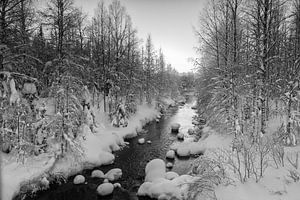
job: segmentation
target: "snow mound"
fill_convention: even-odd
[[[193,135],[195,132],[195,130],[191,128],[188,129],[188,134],[191,135]]]
[[[166,155],[166,158],[171,159],[175,159],[175,151],[173,150],[169,150]]]
[[[175,178],[180,176],[175,172],[169,171],[171,172],[168,172],[166,173],[164,178],[169,180],[173,180]]]
[[[153,143],[149,140],[146,142],[149,144]]]
[[[113,186],[114,184],[114,188],[121,188],[121,184],[119,183],[114,183]]]
[[[81,175],[77,175],[77,177],[76,175],[73,181],[74,184],[83,184],[85,181],[85,177]]]
[[[145,143],[145,139],[144,138],[140,138],[139,140],[138,138],[138,143],[140,144],[144,144]]]
[[[105,177],[103,172],[100,170],[96,170],[92,171],[91,177],[94,178],[94,177],[99,178],[104,178]]]
[[[151,182],[157,179],[162,178],[165,176],[166,171],[165,167],[165,162],[163,160],[159,159],[154,159],[147,163],[145,170],[146,175],[145,180],[145,182]]]
[[[100,184],[97,188],[97,193],[101,196],[106,196],[112,194],[112,193],[114,189],[114,185],[111,183],[102,183],[104,184]]]
[[[109,181],[114,181],[120,179],[122,175],[122,170],[118,168],[115,168],[110,170],[105,174],[105,176]]]

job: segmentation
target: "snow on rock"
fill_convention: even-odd
[[[165,177],[165,178],[169,180],[173,180],[175,178],[180,176],[175,172],[171,171],[168,172],[166,172]]]
[[[81,175],[76,175],[73,181],[74,184],[83,184],[85,181],[85,177]]]
[[[153,143],[149,140],[146,142],[149,144]]]
[[[104,183],[109,183],[109,180],[108,179],[104,179],[103,182]]]
[[[166,155],[166,158],[171,159],[175,159],[175,151],[173,150],[169,150]]]
[[[145,143],[145,139],[144,138],[140,138],[139,140],[138,138],[138,143],[140,144],[144,144]]]
[[[178,156],[182,157],[186,157],[190,156],[190,149],[187,145],[186,147],[182,146],[182,147],[177,149],[176,152]]]
[[[173,167],[173,163],[169,162],[166,164],[167,169],[168,168],[172,168]]]
[[[147,163],[145,170],[146,175],[145,180],[147,182],[151,182],[159,178],[163,178],[165,175],[166,171],[165,166],[165,162],[163,160],[159,159],[154,159]]]
[[[179,123],[175,123],[171,125],[171,131],[174,132],[178,132],[180,127],[180,124]]]
[[[93,170],[91,176],[92,178],[96,177],[97,178],[104,178],[105,177],[104,173],[100,170]]]
[[[101,196],[106,196],[112,194],[112,193],[114,189],[114,185],[111,183],[102,183],[104,184],[100,184],[97,188],[97,193]]]
[[[121,179],[122,174],[122,170],[118,168],[116,168],[109,170],[105,175],[105,177],[110,181],[114,181],[119,179],[120,177]]]
[[[184,138],[184,134],[182,133],[178,133],[177,136],[178,141],[179,140],[183,140]]]
[[[119,183],[114,183],[113,186],[114,184],[114,188],[121,188],[121,184]]]

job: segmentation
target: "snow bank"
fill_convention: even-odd
[[[189,183],[193,182],[195,178],[191,176],[187,175],[183,175],[181,176],[175,177],[171,180],[170,180],[163,178],[156,179],[155,181],[151,182],[144,182],[140,187],[137,194],[139,196],[148,196],[152,198],[160,199],[161,200],[165,199],[168,200],[174,198],[182,200],[182,199],[186,199],[186,196],[188,187],[188,183]]]
[[[36,157],[29,158],[25,164],[18,163],[13,160],[2,162],[2,183],[1,200],[10,200],[19,192],[21,185],[27,181],[32,180],[43,175],[44,173],[49,171],[54,174],[59,173],[69,177],[86,168],[91,168],[97,166],[113,163],[115,158],[112,152],[120,149],[125,144],[124,139],[126,137],[135,137],[145,124],[150,121],[155,120],[159,112],[152,107],[145,104],[137,107],[137,111],[136,114],[129,118],[128,126],[124,128],[113,128],[109,122],[107,115],[95,108],[90,108],[95,115],[95,119],[97,123],[97,127],[94,134],[87,125],[82,126],[77,142],[79,143],[84,151],[84,155],[80,156],[72,154],[67,154],[57,162],[52,154],[42,154]],[[53,111],[52,107],[46,111],[51,115]]]

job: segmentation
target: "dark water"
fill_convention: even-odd
[[[70,177],[66,183],[60,185],[54,184],[50,186],[50,189],[44,191],[40,191],[34,196],[27,196],[26,199],[47,200],[52,200],[56,199],[60,200],[89,199],[103,199],[116,200],[139,199],[134,195],[141,183],[142,185],[145,174],[144,170],[147,162],[155,158],[160,158],[166,161],[165,156],[171,144],[178,141],[175,134],[171,133],[170,126],[173,123],[177,122],[181,124],[180,132],[185,133],[187,138],[187,129],[192,127],[192,116],[195,115],[195,111],[191,109],[194,99],[189,96],[187,103],[183,106],[169,108],[159,122],[151,122],[144,127],[147,133],[139,134],[138,137],[126,140],[130,143],[120,151],[114,153],[116,158],[114,163],[115,164],[93,168],[102,170],[104,173],[113,168],[121,168],[123,173],[122,178],[116,182],[121,183],[123,189],[115,189],[112,195],[105,197],[98,196],[96,192],[96,187],[103,182],[103,179],[95,178],[90,177],[92,170],[83,170],[80,174],[85,176],[87,184],[75,185],[73,183],[74,176]],[[173,162],[174,166],[171,171],[175,171],[179,174],[184,174],[189,172],[193,158],[180,159],[176,158]],[[138,144],[138,138],[145,138],[146,141],[151,140],[151,144],[146,143],[142,145]],[[138,198],[141,199],[150,199],[148,198]]]

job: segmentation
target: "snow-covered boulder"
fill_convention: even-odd
[[[146,175],[145,180],[145,182],[151,182],[157,179],[162,178],[165,176],[166,171],[165,166],[165,162],[163,160],[159,159],[154,159],[147,163],[145,170]]]
[[[173,167],[173,163],[169,162],[166,164],[167,169],[168,168],[172,168]]]
[[[121,188],[121,184],[119,183],[114,183],[113,186],[114,184],[114,188]]]
[[[145,139],[144,138],[140,138],[139,140],[138,138],[138,143],[140,144],[144,144],[145,143]]]
[[[83,184],[85,181],[85,177],[81,175],[77,175],[77,177],[76,175],[73,181],[74,184]]]
[[[104,184],[100,184],[97,188],[97,193],[101,196],[106,196],[112,194],[112,193],[114,189],[114,185],[111,183],[102,183]]]
[[[169,180],[173,180],[175,178],[180,176],[175,172],[170,171],[165,174],[165,178]]]
[[[105,178],[106,178],[110,181],[114,181],[119,179],[120,177],[121,179],[122,174],[122,170],[118,168],[115,168],[110,170],[105,174]]]
[[[179,123],[175,123],[171,125],[171,131],[174,132],[179,132],[180,124]]]
[[[177,135],[177,139],[180,140],[184,140],[184,134],[182,133],[178,133]]]
[[[92,178],[96,177],[97,178],[104,178],[105,177],[103,172],[100,170],[93,170],[91,176]]]
[[[149,139],[147,142],[147,144],[151,144],[152,143]]]
[[[158,119],[156,119],[157,124],[160,120]]]
[[[203,154],[205,152],[206,148],[199,142],[192,142],[190,146],[190,154],[192,155],[196,155]]]
[[[175,159],[175,151],[173,150],[169,150],[166,155],[166,158],[171,159]]]
[[[108,179],[104,179],[103,182],[104,183],[109,183],[109,180]]]

